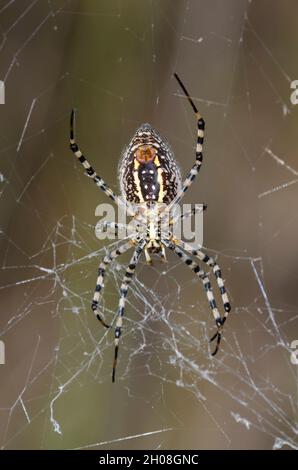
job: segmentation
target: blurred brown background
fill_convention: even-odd
[[[188,449],[297,447],[297,365],[291,365],[289,343],[298,338],[297,313],[297,181],[298,167],[296,142],[298,110],[290,101],[291,81],[297,79],[298,3],[294,0],[158,1],[152,0],[0,1],[0,79],[5,81],[6,103],[0,106],[1,301],[0,338],[5,344],[6,364],[0,366],[0,439],[2,448],[94,448],[107,449],[148,448]],[[95,208],[101,202],[107,202],[105,196],[85,177],[68,149],[69,117],[71,107],[77,108],[77,140],[100,175],[118,192],[117,165],[124,146],[141,122],[150,122],[170,143],[185,175],[193,163],[196,129],[194,116],[172,77],[174,70],[180,74],[205,119],[207,128],[203,169],[184,201],[209,203],[204,219],[204,246],[219,259],[234,306],[226,326],[221,351],[215,359],[210,359],[208,340],[215,330],[201,284],[171,255],[166,267],[157,262],[150,268],[141,263],[128,300],[126,325],[121,344],[117,383],[110,382],[114,335],[101,330],[90,309],[99,258],[103,255],[105,244],[94,238]],[[108,319],[116,312],[121,265],[113,265],[103,298]]]

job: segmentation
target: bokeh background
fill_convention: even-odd
[[[2,449],[44,448],[135,449],[297,448],[297,365],[291,364],[289,343],[298,338],[297,201],[298,176],[297,143],[298,107],[290,102],[292,80],[298,79],[297,47],[298,37],[296,0],[187,0],[69,0],[0,0],[0,79],[5,82],[6,102],[0,106],[1,307],[0,338],[5,344],[5,364],[0,366],[0,439]],[[96,206],[107,198],[86,178],[68,148],[69,114],[72,107],[77,109],[77,140],[99,174],[118,192],[117,165],[123,149],[140,123],[149,122],[169,141],[185,175],[193,163],[196,127],[192,112],[173,78],[173,71],[179,72],[206,121],[206,138],[203,167],[197,180],[185,197],[185,203],[209,203],[204,218],[204,246],[221,264],[233,305],[219,355],[211,359],[208,339],[215,331],[201,283],[171,254],[165,266],[156,261],[152,268],[141,262],[129,295],[116,384],[111,383],[113,333],[102,330],[90,308],[99,260],[110,242],[99,242],[94,235]],[[118,287],[128,255],[111,267],[103,300],[106,317],[111,320],[117,307]]]

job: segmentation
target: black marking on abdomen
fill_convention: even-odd
[[[138,175],[140,183],[140,187],[143,198],[145,202],[150,201],[158,201],[158,198],[160,189],[160,185],[158,181],[158,175],[157,166],[152,162],[148,162],[140,165],[138,169]]]

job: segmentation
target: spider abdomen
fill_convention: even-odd
[[[169,146],[149,124],[143,124],[136,132],[131,141],[128,147],[123,154],[119,167],[120,185],[122,194],[129,202],[136,203],[144,203],[156,202],[168,204],[172,201],[178,192],[181,186],[181,179],[180,170],[175,160],[172,152]]]
[[[143,201],[140,202],[149,201],[159,201],[160,185],[158,181],[158,168],[154,162],[150,162],[148,163],[140,164],[138,171],[138,175]]]

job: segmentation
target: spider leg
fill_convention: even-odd
[[[221,335],[221,330],[218,326],[218,331],[210,338],[209,342],[211,342],[217,338],[215,350],[210,354],[213,356],[215,356],[217,353],[219,349],[219,346],[221,341],[222,333]]]
[[[120,255],[124,253],[128,250],[133,246],[131,240],[116,249],[108,253],[102,260],[99,265],[98,271],[98,275],[96,283],[96,286],[91,306],[93,311],[95,315],[102,325],[108,328],[110,327],[103,319],[99,311],[99,304],[100,294],[104,286],[104,278],[106,270],[113,260],[117,258]]]
[[[163,245],[161,249],[161,253],[160,255],[163,262],[166,263],[167,261],[166,255],[165,248]]]
[[[125,273],[120,289],[120,296],[117,317],[115,331],[115,346],[113,366],[112,373],[112,382],[115,382],[115,376],[118,356],[119,344],[119,340],[121,335],[122,329],[123,317],[125,309],[125,303],[128,290],[128,286],[130,283],[134,274],[138,261],[146,243],[146,240],[141,240],[136,247],[132,257],[128,266]]]
[[[145,254],[146,262],[148,265],[152,265],[152,259],[148,251],[149,250],[145,248],[144,252]]]
[[[112,222],[104,221],[105,222],[101,222],[96,225],[96,232],[101,233],[108,233],[112,234],[116,238],[117,238],[119,234],[119,230],[121,230],[126,233],[130,233],[130,235],[136,231],[131,227],[130,226],[125,224]]]
[[[164,245],[171,250],[175,252],[186,265],[202,280],[205,290],[208,301],[214,317],[217,328],[217,332],[215,334],[210,340],[210,342],[217,338],[217,343],[214,352],[212,353],[213,357],[218,351],[221,338],[221,332],[223,325],[225,321],[225,318],[222,319],[216,305],[216,303],[209,278],[205,271],[203,271],[197,263],[196,263],[177,246],[173,243],[167,240],[163,240]]]
[[[128,214],[133,216],[134,212],[132,208],[122,201],[112,190],[99,175],[97,175],[95,171],[85,157],[79,148],[77,144],[75,139],[74,132],[75,110],[72,110],[70,120],[70,148],[84,168],[87,175],[92,178],[94,182],[99,188],[103,190],[105,194],[109,197],[119,206],[125,207],[128,211]]]
[[[194,215],[199,212],[205,211],[207,208],[207,204],[204,203],[199,206],[201,207],[195,207],[188,211],[182,214],[181,214],[180,218],[182,219],[190,217],[190,216]]]
[[[231,309],[231,307],[227,293],[225,288],[221,270],[219,266],[213,258],[209,256],[199,249],[194,249],[188,244],[180,240],[175,239],[175,244],[198,258],[207,265],[212,268],[220,292],[223,305],[225,312],[223,319],[225,320],[227,316]]]
[[[206,205],[208,204],[202,203],[204,204],[200,204],[199,207],[194,207],[190,210],[186,212],[181,214],[175,215],[170,219],[170,223],[172,231],[173,231],[173,226],[178,219],[182,220],[190,217],[195,214],[200,213],[206,210],[208,206]],[[167,211],[168,210],[165,210],[165,214]]]
[[[194,180],[201,167],[203,158],[202,150],[203,148],[204,135],[205,123],[184,85],[176,73],[174,75],[179,84],[188,100],[196,116],[197,120],[197,135],[196,154],[196,158],[195,163],[192,167],[181,188],[176,195],[169,205],[166,211],[170,211],[174,205],[179,203],[183,197],[188,188],[190,187]]]

